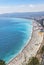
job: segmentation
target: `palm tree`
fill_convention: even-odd
[[[0,65],[6,65],[5,61],[1,60],[0,61]]]

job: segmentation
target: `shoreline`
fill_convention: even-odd
[[[39,39],[40,38],[38,41],[38,34],[39,30],[37,29],[36,31],[34,23],[36,24],[36,21],[34,21],[33,24],[33,29],[31,38],[28,42],[28,44],[26,44],[26,45],[22,51],[14,58],[6,65],[15,65],[13,64],[18,65],[16,64],[21,65],[23,64],[21,63],[24,63],[28,61],[30,57],[35,56],[37,52],[37,50],[38,50],[40,46],[42,41],[42,37],[40,35]],[[36,38],[34,34],[36,34],[37,38]],[[38,28],[38,25],[37,26]],[[37,41],[36,42],[36,40],[37,40]],[[35,42],[37,43],[34,43]],[[35,45],[36,45],[36,46],[35,47]],[[26,59],[25,60],[25,58],[26,58]]]
[[[33,26],[32,25],[31,35],[24,46],[22,48],[19,53],[17,53],[14,57],[13,55],[13,59],[12,57],[8,62],[5,62],[8,64],[10,62],[20,54],[28,44],[28,43],[31,39],[33,30]],[[25,20],[29,20],[31,19],[27,19]]]
[[[17,57],[24,49],[26,47],[29,41],[31,40],[31,37],[32,37],[33,25],[31,30],[31,35],[29,37],[25,45],[25,43],[21,50],[20,50],[21,51],[16,54],[9,61],[5,62],[8,63],[11,62],[12,60]],[[27,20],[30,21],[30,19],[26,19]],[[31,21],[32,22],[32,20]],[[20,19],[20,18],[19,18]],[[21,19],[22,19],[22,18]],[[25,20],[25,19],[24,19]]]
[[[12,59],[7,62],[8,64],[10,62],[20,54],[25,48],[28,44],[28,43],[31,39],[32,35],[32,31],[31,33],[31,37],[29,37],[29,38],[24,46],[24,48],[23,46],[19,53],[16,54]],[[33,27],[32,26],[32,28],[33,28]]]

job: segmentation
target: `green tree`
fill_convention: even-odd
[[[31,61],[30,59],[27,65],[40,65],[39,62],[39,61],[36,57],[32,57]]]
[[[41,49],[41,53],[43,53],[44,51],[44,44],[43,47]]]
[[[6,65],[5,61],[1,60],[0,61],[0,65]]]

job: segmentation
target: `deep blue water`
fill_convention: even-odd
[[[0,18],[0,59],[5,60],[7,62],[12,58],[16,56],[20,51],[21,50],[23,49],[26,44],[27,40],[31,37],[32,31],[32,21],[30,20],[25,19],[11,18]]]

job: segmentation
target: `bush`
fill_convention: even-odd
[[[41,53],[43,53],[44,51],[44,45],[41,49]]]
[[[39,62],[39,61],[36,57],[32,57],[31,61],[30,59],[27,65],[40,65]]]
[[[6,65],[5,61],[1,60],[0,61],[0,65]]]

